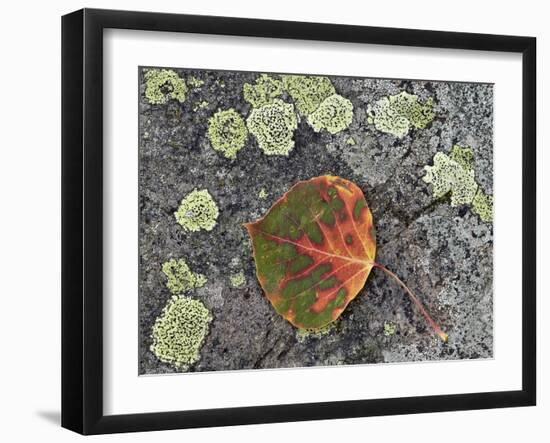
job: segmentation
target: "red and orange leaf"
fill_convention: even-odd
[[[320,328],[337,319],[363,287],[374,265],[376,247],[372,216],[362,191],[353,182],[334,176],[323,176],[299,182],[278,200],[262,219],[245,225],[252,240],[258,279],[266,295],[278,313],[299,328]]]

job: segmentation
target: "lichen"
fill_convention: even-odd
[[[302,116],[307,116],[316,110],[325,99],[336,93],[333,85],[331,81],[328,77],[318,76],[288,75],[283,75],[282,78],[284,88],[294,101],[299,112]]]
[[[255,84],[245,83],[243,86],[243,93],[244,99],[248,102],[255,108],[260,107],[273,102],[274,99],[283,93],[283,88],[281,80],[275,79],[265,74],[261,74],[259,78],[256,79]]]
[[[383,331],[384,335],[388,337],[394,335],[397,329],[396,325],[391,322],[387,321],[385,321],[384,324],[384,329]]]
[[[274,99],[272,103],[263,106],[252,110],[247,120],[248,129],[255,137],[259,146],[266,155],[280,155],[287,156],[294,147],[295,143],[293,139],[294,130],[297,128],[297,120],[293,105],[282,101],[279,99]]]
[[[209,119],[207,135],[213,148],[217,151],[222,153],[226,158],[235,159],[238,151],[244,147],[248,134],[245,122],[239,113],[232,108],[227,110],[219,110]]]
[[[269,195],[266,190],[265,188],[261,188],[258,194],[258,196],[261,200],[265,200]]]
[[[230,283],[232,287],[236,288],[240,288],[244,287],[246,283],[246,279],[243,271],[240,271],[230,276]]]
[[[472,150],[468,147],[462,147],[458,145],[454,145],[449,156],[453,160],[461,166],[465,170],[473,168],[474,160],[473,154]]]
[[[475,213],[479,215],[482,221],[487,222],[492,222],[492,208],[493,200],[491,196],[487,196],[475,180],[475,172],[473,168],[473,154],[470,148],[455,145],[449,155],[442,152],[437,152],[433,159],[433,166],[425,166],[426,173],[422,180],[431,185],[434,197],[441,198],[450,194],[451,206],[470,205]]]
[[[151,69],[145,73],[144,79],[146,83],[145,92],[145,96],[149,103],[154,104],[164,104],[171,99],[175,99],[181,103],[184,102],[188,89],[183,79],[173,70],[160,69]]]
[[[352,146],[356,145],[356,140],[351,136],[349,136],[346,140],[346,144],[350,146]]]
[[[173,296],[164,309],[161,316],[157,318],[152,330],[152,338],[153,342],[150,349],[161,361],[169,364],[179,369],[185,369],[200,359],[200,352],[204,339],[208,332],[211,317],[209,311],[202,302],[188,297]]]
[[[187,84],[194,89],[199,88],[205,83],[204,81],[193,76],[191,76],[187,78]]]
[[[337,94],[333,94],[324,100],[315,111],[307,116],[307,121],[316,133],[324,129],[330,133],[335,134],[345,129],[351,124],[353,117],[353,105],[351,101]]]
[[[402,138],[407,135],[412,128],[419,129],[424,129],[434,119],[435,115],[433,108],[433,100],[431,97],[424,103],[419,102],[418,97],[404,91],[399,94],[381,98],[373,105],[367,106],[368,122],[374,125],[377,130],[393,135],[398,138]]]
[[[197,102],[193,108],[194,113],[195,112],[201,109],[208,107],[209,103],[208,101],[202,100],[204,101]]]
[[[486,194],[479,188],[477,193],[472,202],[472,209],[474,213],[478,214],[481,220],[485,222],[492,222],[493,216],[493,197]]]
[[[195,189],[182,200],[178,209],[174,214],[177,221],[185,231],[191,231],[195,232],[202,229],[210,231],[215,227],[217,218],[219,214],[218,207],[207,189],[199,190]]]
[[[192,289],[201,287],[205,285],[207,281],[206,277],[202,274],[191,272],[185,260],[180,258],[181,259],[172,259],[162,264],[162,272],[166,275],[167,279],[166,285],[172,294],[176,295]]]
[[[478,186],[475,180],[475,172],[471,169],[466,169],[447,155],[442,152],[437,152],[433,159],[433,166],[425,166],[426,174],[422,179],[427,183],[432,184],[432,190],[434,197],[440,198],[450,193],[452,206],[457,206],[471,203],[477,191]]]
[[[302,329],[298,328],[296,332],[296,338],[299,343],[302,343],[309,339],[319,339],[325,336],[330,334],[334,329],[336,323],[333,322],[321,328],[315,329],[307,329],[309,328]]]

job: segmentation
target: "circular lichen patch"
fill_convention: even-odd
[[[186,297],[174,296],[165,307],[162,314],[156,321],[153,327],[152,335],[153,343],[150,349],[161,361],[170,364],[179,369],[185,368],[199,360],[201,347],[208,330],[208,326],[211,319],[209,311],[201,301]]]
[[[171,99],[175,99],[181,103],[184,102],[188,89],[183,79],[179,77],[176,71],[164,69],[151,69],[145,73],[144,77],[146,85],[145,92],[145,96],[149,103],[154,104],[164,104]]]
[[[315,132],[320,132],[321,130],[325,130],[332,134],[335,134],[345,129],[351,124],[353,117],[353,105],[351,101],[337,94],[333,94],[322,102],[316,110],[307,117],[307,121],[311,125]]]
[[[297,127],[297,120],[293,105],[274,98],[274,102],[258,108],[254,108],[247,119],[247,124],[250,131],[256,138],[259,146],[266,155],[280,155],[287,156],[294,147],[295,143],[293,139],[294,131]]]
[[[210,231],[215,227],[219,212],[217,205],[210,194],[207,189],[199,190],[195,189],[182,200],[178,209],[174,214],[177,221],[184,230],[194,232],[202,230]]]
[[[369,123],[373,124],[377,130],[390,134],[398,138],[402,138],[406,136],[412,128],[419,129],[424,129],[434,119],[435,115],[433,107],[433,99],[429,98],[425,103],[421,103],[416,95],[412,95],[404,91],[401,93],[382,98],[372,105],[369,105],[367,110]]]
[[[244,147],[248,133],[244,119],[232,108],[227,110],[219,110],[209,119],[207,135],[213,148],[217,151],[222,153],[226,158],[235,159],[238,151]]]

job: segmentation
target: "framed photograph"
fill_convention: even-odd
[[[535,38],[218,17],[83,9],[62,18],[62,323],[62,426],[83,434],[92,434],[535,405],[536,399],[536,242],[535,77],[536,43]]]

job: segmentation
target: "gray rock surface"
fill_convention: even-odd
[[[171,296],[161,266],[167,259],[184,257],[192,270],[206,275],[208,284],[187,294],[202,300],[214,316],[199,359],[188,371],[207,371],[435,360],[491,358],[493,350],[492,259],[493,244],[492,225],[483,222],[467,207],[451,207],[447,200],[434,200],[429,186],[421,180],[436,151],[448,152],[455,143],[473,148],[476,178],[486,193],[492,194],[493,147],[492,143],[493,95],[492,85],[476,84],[332,77],[337,92],[354,103],[354,119],[349,128],[337,134],[315,133],[302,118],[295,135],[296,146],[288,157],[263,155],[252,135],[233,162],[212,149],[206,135],[208,118],[218,109],[234,108],[245,118],[251,108],[242,97],[243,82],[253,82],[259,74],[174,69],[183,79],[192,75],[205,83],[190,90],[184,103],[173,100],[163,105],[149,105],[144,96],[143,74],[140,92],[140,194],[139,374],[177,373],[176,369],[159,361],[150,350],[152,326]],[[241,224],[262,217],[275,201],[297,181],[325,174],[339,175],[357,183],[364,192],[375,220],[377,235],[377,260],[392,270],[418,295],[428,310],[450,337],[446,345],[435,335],[402,289],[379,270],[374,269],[362,291],[325,335],[303,335],[273,310],[257,282],[249,237]],[[404,91],[416,94],[422,99],[434,97],[436,118],[425,130],[414,130],[401,139],[377,131],[367,120],[366,106],[382,97]],[[220,209],[217,226],[210,232],[186,233],[173,217],[182,198],[194,189],[208,189]],[[228,277],[243,269],[247,281],[243,288],[232,288]],[[394,334],[384,334],[385,323],[395,327]],[[257,197],[262,187],[269,193],[265,200]],[[192,111],[200,101],[208,101],[208,106]],[[357,141],[353,146],[345,142],[350,135]]]

